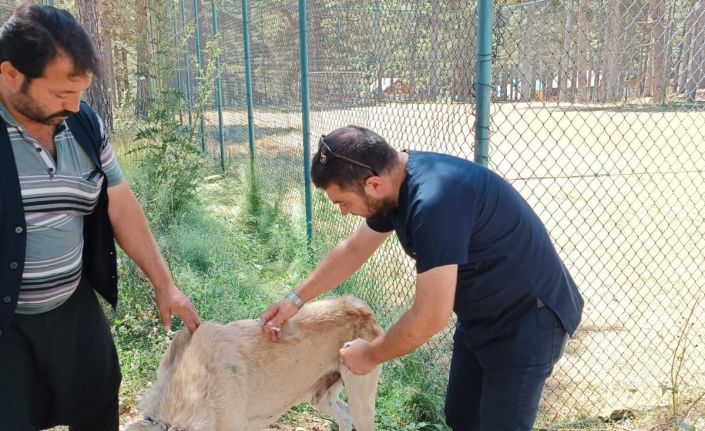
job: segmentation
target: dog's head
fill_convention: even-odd
[[[210,393],[211,376],[200,356],[201,352],[198,348],[191,345],[192,337],[187,329],[183,329],[173,339],[157,371],[157,380],[143,397],[139,404],[139,409],[145,418],[132,424],[125,431],[201,431],[214,429],[214,412],[209,399],[205,395]],[[200,329],[207,331],[207,325]]]

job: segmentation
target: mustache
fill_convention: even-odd
[[[76,113],[68,110],[62,110],[64,111],[57,112],[53,114],[46,118],[48,119],[62,117],[69,117],[75,114]]]
[[[68,118],[76,113],[68,110],[62,110],[44,118],[38,121],[42,123],[47,125],[54,126],[58,124],[57,120],[60,118]]]

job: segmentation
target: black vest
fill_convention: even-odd
[[[26,226],[17,169],[6,125],[0,120],[0,234],[2,239],[0,243],[0,334],[12,321],[16,307],[24,266],[26,247]],[[91,215],[84,217],[84,231],[83,268],[82,277],[115,308],[117,304],[117,264],[114,237],[108,213],[107,179],[103,184],[96,208]],[[96,114],[85,102],[81,102],[80,111],[67,120],[68,127],[79,144],[91,159],[99,171],[103,174],[100,156],[102,142],[99,123]]]

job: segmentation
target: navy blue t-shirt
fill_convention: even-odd
[[[418,274],[443,265],[458,264],[458,279],[454,305],[454,310],[469,336],[478,343],[500,336],[541,299],[558,317],[568,333],[573,334],[580,320],[583,301],[572,279],[558,255],[542,222],[519,193],[507,182],[485,167],[457,157],[429,152],[409,151],[405,179],[400,188],[398,208],[387,217],[366,220],[371,229],[380,232],[395,231],[404,250],[415,260]]]

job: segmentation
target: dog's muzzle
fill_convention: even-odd
[[[182,428],[171,428],[171,425],[162,421],[161,420],[149,417],[145,417],[142,421],[143,425],[157,426],[160,431],[187,431]]]

